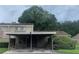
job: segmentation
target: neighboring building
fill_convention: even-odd
[[[33,30],[33,25],[31,24],[22,24],[10,23],[1,23],[0,26],[0,38],[7,38],[9,37],[5,34],[8,32],[32,32]]]
[[[78,44],[79,42],[79,34],[76,35],[72,37],[74,41],[75,40]]]
[[[56,31],[56,36],[66,36],[71,37],[71,35],[63,31]]]

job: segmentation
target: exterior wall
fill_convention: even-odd
[[[77,39],[71,38],[78,43],[79,45],[79,39]]]
[[[9,39],[7,38],[0,38],[0,43],[5,43],[3,42],[8,43],[9,41]]]
[[[9,37],[5,34],[8,32],[32,32],[33,30],[33,25],[0,25],[0,38],[7,38]]]

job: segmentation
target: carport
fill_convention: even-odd
[[[11,49],[32,49],[30,50],[35,49],[53,49],[53,45],[52,47],[53,43],[51,37],[53,37],[54,34],[56,34],[56,32],[11,32],[6,34],[9,35],[9,44],[8,48]]]

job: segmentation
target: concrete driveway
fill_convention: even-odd
[[[5,52],[4,54],[57,54],[55,51],[42,49],[36,50],[30,51],[32,50],[26,49],[18,49],[16,50],[10,50]]]

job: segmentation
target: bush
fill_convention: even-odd
[[[0,43],[0,48],[7,48],[8,47],[8,43]]]
[[[76,43],[77,42],[73,41],[70,37],[64,36],[57,36],[59,37],[56,36],[53,41],[53,48],[56,49],[75,49]]]

